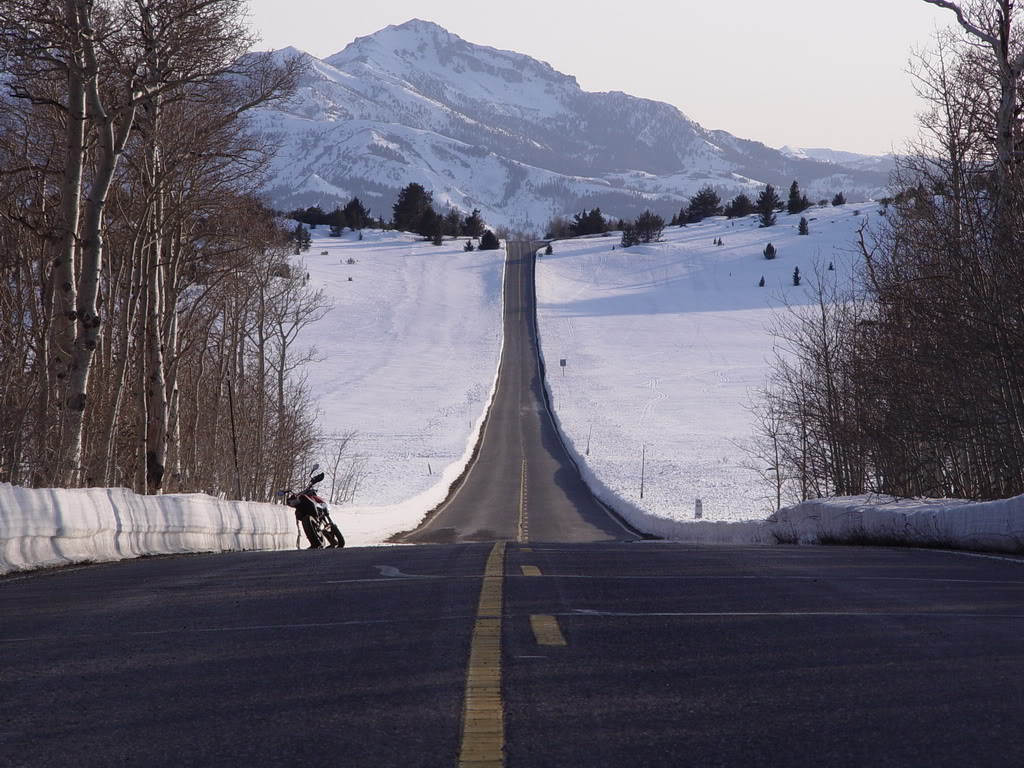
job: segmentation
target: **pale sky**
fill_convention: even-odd
[[[675,105],[707,129],[720,129],[776,147],[786,144],[880,154],[899,148],[916,132],[914,113],[920,108],[906,72],[912,46],[926,45],[935,28],[953,22],[952,14],[918,0],[593,0],[516,0],[506,3],[466,0],[382,0],[353,3],[319,0],[250,0],[251,22],[262,38],[260,50],[294,46],[322,59],[341,50],[354,39],[415,17],[435,22],[469,42],[529,54],[576,78],[586,91],[618,90]]]

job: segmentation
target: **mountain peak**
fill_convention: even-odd
[[[417,18],[413,18],[400,25],[392,25],[392,28],[401,30],[416,31],[442,32],[446,34],[451,34],[445,28],[434,22]]]

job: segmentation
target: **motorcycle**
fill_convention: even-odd
[[[278,496],[285,496],[285,503],[295,510],[297,529],[300,525],[310,544],[309,549],[328,548],[344,548],[345,540],[340,530],[331,518],[328,503],[317,494],[316,485],[324,479],[324,472],[316,473],[320,464],[314,464],[306,489],[301,491],[283,490],[278,492]],[[297,536],[297,548],[301,548],[301,531]]]

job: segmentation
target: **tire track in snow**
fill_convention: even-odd
[[[660,403],[668,398],[667,394],[659,388],[659,383],[658,379],[639,369],[634,369],[635,374],[642,377],[647,378],[646,388],[655,396],[644,405],[639,422],[641,426],[648,424],[654,415],[657,408]]]

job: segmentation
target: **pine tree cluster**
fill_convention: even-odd
[[[439,245],[443,242],[443,237],[467,236],[473,238],[481,237],[486,226],[478,208],[465,217],[457,208],[451,207],[443,216],[433,208],[433,194],[417,183],[410,183],[400,191],[392,210],[392,225],[395,230],[413,232]]]
[[[569,227],[571,234],[576,237],[588,235],[599,234],[609,231],[609,226],[599,207],[588,212],[585,210],[574,215],[574,218]]]
[[[642,243],[647,244],[659,241],[662,236],[665,224],[664,217],[647,210],[632,222],[624,221],[621,225],[622,233],[621,244],[625,249]]]
[[[729,219],[747,217],[756,211],[754,203],[746,193],[741,193],[725,206],[724,213]]]
[[[687,207],[681,210],[677,218],[677,223],[699,223],[702,219],[722,214],[721,200],[717,192],[708,184],[702,188],[691,198]]]

